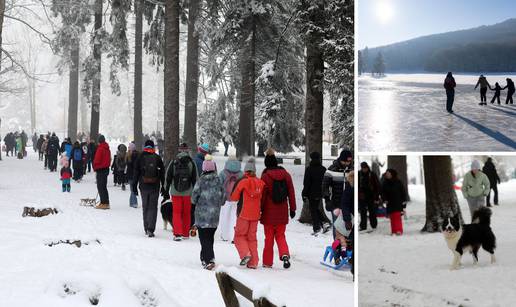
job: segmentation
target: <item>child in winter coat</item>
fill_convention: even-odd
[[[495,101],[495,99],[500,106],[500,98],[501,92],[503,89],[499,84],[497,81],[495,84],[494,90],[493,88],[490,88],[491,90],[495,92],[495,93],[491,101],[491,103],[492,105]]]
[[[402,221],[401,214],[404,208],[404,204],[407,199],[407,195],[404,187],[402,183],[398,178],[397,171],[393,169],[388,169],[384,175],[384,180],[382,186],[382,198],[387,204],[387,213],[390,219],[391,225],[391,234],[394,235],[398,235],[398,236],[403,234],[403,226]]]
[[[283,267],[286,269],[290,267],[290,255],[288,246],[285,235],[286,227],[290,218],[294,219],[296,212],[296,207],[295,192],[291,176],[286,170],[278,165],[274,150],[268,149],[266,153],[265,162],[266,167],[262,174],[261,178],[265,184],[265,188],[262,199],[262,215],[260,220],[264,227],[265,237],[265,241],[263,253],[263,266],[267,268],[271,268],[273,264],[274,253],[273,249],[275,240],[278,247],[279,254],[279,258],[283,263]]]
[[[240,266],[246,266],[252,269],[256,269],[259,261],[257,246],[257,240],[256,235],[258,222],[261,215],[261,200],[265,184],[262,180],[256,177],[256,170],[255,161],[252,156],[247,162],[244,168],[244,177],[237,183],[235,188],[230,197],[231,201],[238,201],[237,212],[238,217],[236,222],[234,242],[241,259]]]
[[[70,192],[71,190],[71,185],[72,171],[70,167],[69,168],[69,163],[65,158],[65,160],[62,167],[60,171],[60,179],[62,182],[62,192]]]
[[[220,209],[225,200],[225,191],[221,180],[216,173],[216,163],[211,159],[206,159],[202,165],[202,173],[195,185],[192,192],[192,204],[195,204],[195,219],[201,245],[201,252],[200,256],[203,268],[211,271],[215,266],[215,258],[213,249],[214,237],[219,221]]]
[[[238,180],[242,178],[243,174],[241,170],[241,163],[234,155],[228,158],[225,164],[224,170],[221,171],[219,175],[220,179],[223,184],[225,191],[225,202],[220,211],[220,217],[219,222],[220,234],[222,241],[233,241],[234,237],[234,229],[237,217],[237,203],[230,200],[231,194]]]

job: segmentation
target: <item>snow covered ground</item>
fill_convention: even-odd
[[[224,306],[213,272],[206,271],[201,268],[199,259],[200,245],[197,238],[181,242],[174,242],[170,231],[162,230],[161,215],[158,216],[156,238],[150,239],[144,236],[141,215],[141,208],[133,209],[128,206],[129,192],[113,187],[111,175],[109,186],[112,210],[102,211],[79,206],[79,198],[95,197],[94,175],[88,174],[81,184],[72,184],[72,194],[61,194],[58,176],[43,170],[43,164],[31,153],[28,159],[20,160],[5,157],[0,163],[0,295],[3,306],[50,306],[91,306],[90,299],[98,298],[98,306]],[[319,265],[325,247],[332,242],[329,234],[315,238],[310,235],[312,228],[293,221],[288,225],[287,236],[293,260],[291,269],[285,271],[276,260],[274,270],[260,268],[254,271],[238,268],[238,255],[233,245],[219,240],[216,233],[215,252],[218,264],[238,270],[258,286],[267,285],[271,287],[270,297],[291,306],[334,306],[337,292],[341,306],[353,306],[353,284],[351,274],[346,271],[332,271]],[[58,207],[59,214],[40,218],[22,217],[23,206]],[[299,198],[304,168],[288,162],[286,166],[293,174]],[[70,239],[79,239],[90,243],[79,248],[71,245],[58,245],[50,247],[44,244]],[[263,247],[263,229],[260,225],[258,233],[260,255]],[[223,167],[223,157],[216,156],[218,167]],[[302,201],[298,198],[299,216]],[[263,167],[263,162],[259,161],[259,172]]]
[[[375,151],[392,152],[410,151],[414,152],[429,151],[511,151],[516,149],[516,105],[505,105],[506,90],[502,92],[502,106],[489,104],[494,92],[488,92],[488,106],[480,106],[479,90],[473,90],[479,76],[465,75],[456,75],[457,84],[454,108],[455,113],[450,115],[445,110],[446,96],[442,84],[444,79],[443,75],[428,74],[400,75],[393,74],[381,79],[377,79],[365,76],[359,78],[358,103],[358,143],[360,152],[371,152]],[[516,78],[512,76],[501,75],[491,76],[487,75],[488,80],[493,86],[496,81],[505,86],[505,77]]]
[[[479,254],[479,264],[474,267],[471,255],[465,254],[462,259],[463,267],[455,271],[450,270],[452,255],[440,233],[424,234],[419,233],[425,222],[425,194],[423,185],[409,186],[412,202],[407,205],[408,220],[404,220],[404,235],[400,237],[390,237],[390,222],[384,218],[380,219],[378,229],[372,233],[360,234],[358,259],[359,296],[360,307],[385,306],[513,306],[516,299],[514,288],[516,281],[516,267],[514,227],[516,223],[516,179],[499,185],[501,205],[493,208],[492,227],[497,238],[496,265],[490,264],[489,254],[482,250]],[[469,209],[459,190],[458,195],[463,216],[466,221],[470,220]]]

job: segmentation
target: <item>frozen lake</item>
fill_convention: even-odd
[[[455,75],[457,84],[454,108],[454,114],[448,114],[445,109],[446,99],[445,91],[442,84],[445,76],[436,74],[393,74],[381,79],[364,76],[359,78],[358,103],[358,136],[360,152],[449,151],[514,151],[516,147],[516,105],[505,105],[506,90],[502,92],[502,105],[489,104],[494,92],[487,92],[488,106],[480,106],[479,90],[473,90],[479,76],[473,75]],[[499,75],[487,76],[488,81],[493,85],[498,81],[502,87],[506,84],[505,78],[509,77],[515,80],[516,76]]]

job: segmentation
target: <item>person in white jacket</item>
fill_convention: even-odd
[[[226,162],[224,169],[220,172],[219,176],[224,185],[226,202],[222,207],[220,212],[219,225],[220,233],[222,241],[233,241],[234,235],[234,229],[237,217],[237,203],[229,200],[232,192],[237,182],[242,178],[243,174],[241,170],[241,162],[231,155]]]

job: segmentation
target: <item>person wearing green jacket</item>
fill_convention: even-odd
[[[490,193],[490,183],[488,177],[481,170],[480,163],[478,160],[474,160],[471,165],[471,171],[465,174],[462,186],[462,192],[464,197],[467,200],[470,212],[472,218],[474,212],[485,205],[486,196]]]

